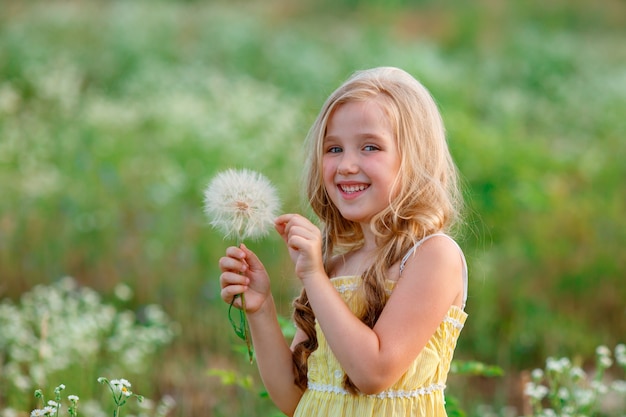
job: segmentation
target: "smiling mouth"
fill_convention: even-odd
[[[362,191],[368,188],[370,186],[365,184],[353,185],[341,185],[340,183],[339,187],[341,191],[345,193],[350,194]]]

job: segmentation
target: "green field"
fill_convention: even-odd
[[[468,210],[458,240],[465,250],[470,267],[469,318],[458,345],[456,358],[500,366],[506,374],[496,378],[451,375],[448,391],[470,416],[485,415],[486,404],[498,415],[507,406],[521,407],[520,374],[544,364],[547,356],[570,356],[585,366],[592,363],[595,347],[626,342],[626,161],[626,3],[619,1],[494,2],[432,1],[206,1],[26,1],[0,0],[0,299],[16,302],[37,284],[51,285],[67,276],[94,290],[107,302],[141,315],[147,305],[156,304],[176,323],[176,338],[150,354],[147,366],[123,368],[106,378],[133,378],[133,388],[150,398],[173,396],[176,416],[277,416],[263,392],[254,366],[247,365],[242,345],[231,330],[219,294],[217,261],[229,243],[210,228],[202,210],[202,191],[215,173],[226,168],[249,168],[264,173],[278,188],[284,211],[307,212],[301,193],[302,142],[325,97],[354,70],[379,65],[401,66],[427,86],[441,107],[452,152],[462,174]],[[281,241],[275,236],[248,244],[265,259],[281,314],[287,316],[299,286]],[[98,373],[110,370],[115,357],[48,372],[43,380],[52,388],[61,383],[80,395],[99,395]],[[0,327],[0,409],[11,407],[26,412],[36,406],[31,387],[21,389],[10,379],[7,328]],[[120,283],[132,290],[132,298],[121,304],[114,294]],[[58,319],[80,322],[81,316]]]

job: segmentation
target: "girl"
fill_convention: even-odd
[[[384,67],[355,73],[328,98],[307,137],[309,159],[306,173],[308,198],[321,223],[321,229],[299,214],[283,214],[275,220],[276,230],[284,240],[304,289],[294,303],[297,331],[290,347],[283,338],[276,316],[268,275],[258,257],[245,246],[227,248],[226,255],[220,259],[222,299],[229,304],[237,294],[245,293],[247,314],[261,377],[274,403],[288,416],[446,416],[443,391],[457,338],[466,319],[465,306],[468,270],[460,247],[444,233],[455,222],[460,206],[456,169],[448,150],[440,114],[429,92],[411,76],[400,69]],[[238,298],[234,305],[242,307]]]

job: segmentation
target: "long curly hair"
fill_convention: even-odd
[[[389,205],[371,219],[370,226],[376,237],[378,245],[372,264],[362,273],[362,283],[356,295],[364,298],[364,309],[356,314],[370,329],[375,325],[388,299],[385,287],[388,272],[418,240],[433,233],[450,229],[459,217],[462,204],[458,183],[458,173],[448,148],[442,119],[436,104],[427,89],[407,72],[394,67],[381,67],[356,72],[328,97],[308,134],[306,141],[308,159],[305,174],[307,194],[311,207],[320,220],[323,239],[322,249],[325,269],[330,273],[330,264],[334,256],[357,249],[363,245],[363,234],[360,224],[345,219],[331,201],[324,186],[322,170],[323,143],[328,122],[337,108],[348,102],[378,99],[393,127],[401,161],[399,171],[389,195]],[[307,358],[318,347],[314,313],[309,304],[305,289],[294,301],[294,322],[309,338],[296,346],[293,353],[295,383],[304,390],[307,385]],[[346,375],[343,386],[352,393],[359,391]]]

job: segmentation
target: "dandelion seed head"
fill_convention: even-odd
[[[279,202],[275,189],[266,177],[259,173],[248,170],[237,170],[229,169],[218,174],[208,185],[204,192],[204,211],[211,221],[211,225],[222,232],[226,238],[234,236],[240,240],[261,237],[267,233],[279,209]]]

